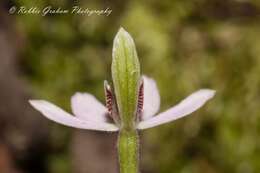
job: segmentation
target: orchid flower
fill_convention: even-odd
[[[88,93],[77,93],[71,97],[71,104],[73,115],[63,110],[59,107],[45,100],[29,100],[30,104],[37,110],[41,112],[47,118],[63,125],[83,129],[113,132],[119,131],[118,146],[119,161],[121,173],[137,173],[139,160],[138,152],[139,148],[138,141],[139,139],[138,130],[146,129],[164,124],[175,120],[190,114],[198,109],[214,96],[215,91],[208,89],[201,89],[193,93],[178,104],[163,112],[156,115],[160,107],[160,97],[156,83],[153,79],[140,74],[140,67],[134,42],[128,32],[121,28],[118,32],[114,40],[112,57],[112,69],[113,89],[105,80],[104,85],[106,100],[105,106],[92,95]]]

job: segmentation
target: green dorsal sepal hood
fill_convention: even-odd
[[[134,42],[132,38],[129,33],[122,28],[120,28],[114,40],[113,47],[112,60],[112,64],[111,68],[114,87],[119,114],[121,121],[121,128],[130,128],[130,129],[134,128],[136,117],[137,102],[138,98],[138,93],[140,74],[140,66],[135,46]]]

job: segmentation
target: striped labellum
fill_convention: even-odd
[[[144,95],[144,85],[143,78],[142,78],[140,83],[138,97],[137,113],[137,121],[141,121],[143,112]]]
[[[104,83],[105,97],[105,101],[109,119],[112,119],[116,124],[120,125],[120,117],[118,111],[117,105],[116,103],[116,99],[114,93],[112,89],[106,80]],[[140,83],[138,93],[138,98],[136,116],[136,122],[138,122],[142,120],[143,107],[144,97],[144,86],[143,77],[140,81]]]
[[[113,92],[110,86],[107,81],[104,81],[105,98],[106,100],[106,106],[109,118],[113,120],[119,127],[120,124],[120,116],[118,115],[118,111],[115,97]]]

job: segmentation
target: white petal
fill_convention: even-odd
[[[148,78],[147,76],[143,76],[144,84],[144,103],[142,119],[144,120],[148,119],[157,113],[160,107],[160,96],[156,83],[152,78]]]
[[[140,129],[145,129],[160,125],[175,120],[191,113],[195,111],[205,104],[206,102],[214,96],[215,92],[214,90],[204,89],[202,89],[192,94],[186,98],[177,105],[173,107],[162,113],[161,113],[154,117],[147,120],[143,121],[139,123],[137,128]]]
[[[119,128],[114,125],[109,123],[105,123],[99,122],[100,123],[93,122],[89,122],[81,120],[71,115],[60,108],[49,102],[42,100],[31,100],[29,101],[32,106],[40,112],[46,117],[51,120],[64,125],[77,128],[84,129],[94,130],[103,131],[117,131],[118,129]]]
[[[72,96],[71,101],[72,110],[73,114],[80,119],[89,121],[98,122],[105,122],[106,120],[106,116],[107,110],[105,106],[96,99],[93,95],[86,93],[76,93],[76,94]]]

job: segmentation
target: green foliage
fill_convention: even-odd
[[[173,124],[166,125],[144,132],[141,171],[167,173],[179,172],[184,173],[213,173],[217,172],[228,173],[260,172],[260,137],[260,114],[259,110],[260,98],[260,40],[259,7],[259,1],[238,1],[233,0],[221,1],[216,0],[210,1],[199,0],[191,1],[175,1],[170,0],[162,1],[136,1],[116,2],[108,5],[113,11],[110,17],[94,16],[57,15],[44,17],[32,15],[16,15],[17,24],[28,40],[24,53],[23,67],[26,75],[32,84],[36,95],[46,99],[48,98],[69,108],[69,98],[76,90],[94,93],[100,100],[103,95],[102,82],[110,76],[111,55],[113,38],[119,27],[122,26],[131,33],[135,41],[142,68],[142,73],[155,78],[159,86],[162,100],[162,111],[177,102],[190,93],[200,88],[211,88],[217,90],[216,97],[206,106],[189,117],[177,121]],[[108,4],[102,1],[91,1],[90,4],[80,1],[81,6],[103,7]],[[47,1],[36,1],[42,6],[46,4],[70,6],[67,2],[60,3],[51,0]],[[21,3],[33,2],[20,0]]]

